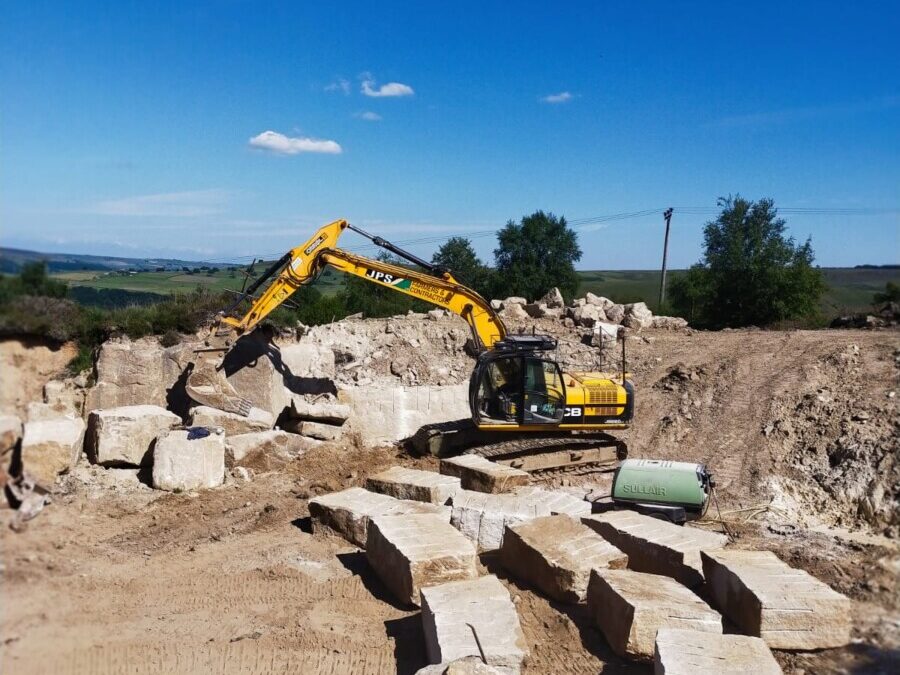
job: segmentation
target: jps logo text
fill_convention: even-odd
[[[391,274],[374,270],[367,270],[366,276],[376,281],[391,285],[398,283],[404,279],[398,278]]]

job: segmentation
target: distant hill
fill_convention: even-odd
[[[143,272],[179,270],[184,267],[194,268],[200,265],[219,268],[224,265],[163,258],[133,258],[62,253],[48,253],[0,247],[0,273],[18,273],[24,265],[30,262],[46,261],[49,272],[99,271],[121,271],[130,270]]]

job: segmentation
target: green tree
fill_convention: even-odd
[[[438,249],[432,257],[432,263],[449,270],[458,281],[484,295],[489,291],[488,284],[490,271],[478,258],[469,239],[462,237],[452,237]]]
[[[886,284],[885,291],[875,293],[873,299],[875,304],[880,304],[890,302],[900,302],[900,285],[889,280]]]
[[[494,250],[495,262],[492,289],[493,297],[523,296],[530,300],[538,299],[554,286],[559,288],[565,297],[571,298],[578,288],[578,277],[573,264],[581,258],[582,253],[577,240],[577,233],[569,228],[564,217],[558,218],[551,213],[538,211],[521,219],[520,224],[510,220],[498,234],[498,247]]]
[[[753,325],[764,326],[783,320],[810,318],[817,314],[821,295],[825,290],[824,278],[820,270],[813,266],[814,254],[810,239],[798,246],[786,233],[786,222],[779,218],[772,199],[764,199],[754,202],[736,196],[718,200],[722,210],[716,220],[707,223],[704,229],[705,251],[702,260],[674,282],[671,296],[673,304],[681,314],[693,319],[696,324],[715,328]]]

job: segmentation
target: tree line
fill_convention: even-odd
[[[784,321],[812,319],[818,311],[819,301],[826,287],[822,272],[814,264],[812,241],[797,243],[787,233],[787,225],[769,198],[752,201],[737,196],[719,199],[720,214],[704,226],[704,250],[700,260],[671,283],[668,312],[685,317],[693,326],[712,329],[753,325],[768,326]],[[19,275],[0,275],[0,335],[24,334],[39,335],[56,341],[76,340],[81,348],[75,367],[89,365],[92,350],[111,335],[122,333],[134,338],[151,334],[162,335],[167,342],[177,341],[179,333],[194,333],[234,296],[204,289],[169,296],[159,302],[145,302],[118,308],[84,306],[74,301],[66,284],[49,277],[44,263],[27,264]],[[453,236],[433,254],[432,263],[450,272],[455,278],[488,299],[521,296],[533,301],[557,286],[568,300],[578,293],[579,279],[574,265],[582,256],[577,234],[564,218],[539,210],[516,221],[510,220],[498,233],[491,266],[479,259],[469,238]],[[348,277],[338,292],[324,295],[316,286],[302,287],[267,320],[277,326],[318,325],[360,312],[372,318],[430,309],[429,305],[356,277]],[[891,284],[878,299],[896,299],[898,289]],[[406,264],[386,255],[382,258],[396,264]]]

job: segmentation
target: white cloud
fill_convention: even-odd
[[[249,139],[249,145],[256,148],[264,149],[277,154],[292,155],[302,153],[340,154],[343,150],[338,143],[332,140],[324,140],[305,137],[289,137],[277,132],[267,130]]]
[[[351,83],[347,80],[343,78],[338,78],[338,79],[324,87],[325,91],[332,92],[340,91],[345,95],[349,95],[351,90]]]
[[[397,97],[410,96],[414,95],[414,91],[412,87],[408,85],[396,82],[390,82],[375,88],[375,82],[372,78],[367,76],[363,80],[361,87],[361,93],[370,97]]]
[[[357,118],[368,121],[380,121],[383,119],[381,115],[371,111],[365,111],[356,114]]]
[[[545,103],[556,104],[565,103],[573,99],[573,95],[568,91],[564,91],[556,94],[551,94],[540,98],[540,101]]]
[[[187,191],[136,196],[120,199],[102,201],[87,209],[88,213],[97,215],[116,216],[194,217],[220,214],[230,194],[226,190],[211,189],[212,190]]]

